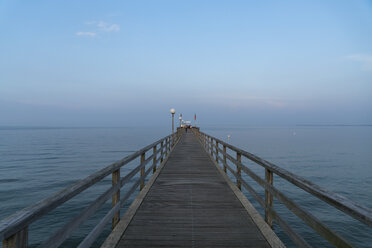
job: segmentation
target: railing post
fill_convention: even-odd
[[[213,151],[213,142],[214,140],[211,136],[210,145],[210,152],[213,157],[214,152]]]
[[[164,148],[164,140],[162,140],[161,143],[161,147],[160,150],[161,148],[160,154],[161,152],[161,160],[160,158],[161,164],[163,162]]]
[[[167,139],[168,141],[167,137],[164,141],[164,152],[166,158],[167,155]]]
[[[5,248],[26,248],[28,245],[28,227],[25,227],[25,228],[6,239],[5,238],[2,242],[2,247]]]
[[[114,186],[120,183],[120,167],[119,169],[113,172],[112,175],[112,186]],[[120,187],[112,196],[112,207],[114,207],[120,200]],[[120,210],[116,213],[112,219],[112,228],[113,230],[119,221],[120,219]]]
[[[141,154],[140,163],[142,164],[145,160],[145,152]],[[145,166],[141,168],[140,173],[141,178],[145,173]],[[144,187],[144,179],[142,179],[140,185],[140,189],[141,191]]]
[[[241,180],[240,182],[241,174],[241,168],[240,166],[236,166],[237,168],[237,177],[238,175],[237,182],[237,186],[241,191]],[[241,153],[237,152],[237,160],[240,164],[241,162]]]
[[[213,158],[214,150],[213,146],[214,140],[211,136],[210,148],[210,152]]]
[[[168,154],[168,138],[166,138],[165,143],[165,156],[169,155]]]
[[[156,171],[156,167],[157,153],[156,155],[157,150],[157,146],[156,144],[153,148],[153,167],[154,165],[153,169],[153,173],[157,172]]]
[[[265,220],[270,227],[273,228],[273,219],[271,214],[270,213],[270,208],[272,208],[273,204],[273,195],[267,190],[265,190]],[[273,185],[273,173],[271,170],[267,169],[265,169],[265,178],[268,184]]]
[[[224,162],[223,169],[226,174],[227,173],[226,162],[227,164],[226,153],[226,145],[223,145],[223,154],[224,152],[223,157]]]
[[[219,147],[219,144],[217,140],[216,141],[216,161],[218,164],[219,160],[218,156],[219,158],[219,149],[218,151]]]

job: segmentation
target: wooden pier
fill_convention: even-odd
[[[250,216],[246,208],[253,208],[249,206],[244,207],[243,197],[237,187],[226,180],[193,134],[189,132],[184,134],[152,185],[145,190],[145,195],[133,208],[132,214],[124,217],[122,226],[120,223],[102,247],[278,247],[283,246],[277,237],[258,215]]]
[[[297,233],[275,210],[274,197],[305,223],[331,244],[337,247],[354,247],[350,242],[327,226],[315,216],[305,210],[274,186],[274,176],[280,177],[299,189],[306,191],[326,203],[372,228],[372,210],[353,202],[345,197],[329,191],[250,153],[204,133],[195,128],[186,132],[185,128],[179,128],[176,133],[165,137],[83,179],[55,194],[0,221],[0,238],[3,248],[27,248],[30,225],[77,195],[103,179],[111,175],[112,181],[107,190],[95,199],[78,214],[67,221],[59,230],[42,240],[36,247],[58,247],[64,243],[80,225],[99,210],[110,198],[112,207],[80,242],[78,248],[90,247],[111,222],[112,232],[103,243],[101,248],[122,247],[285,247],[272,229],[275,222],[298,247],[311,247],[307,240]],[[266,213],[262,217],[244,195],[242,189],[250,193]],[[265,176],[263,178],[252,171],[244,160],[252,161],[262,167]],[[247,176],[265,190],[264,198],[246,181]],[[124,214],[120,213],[120,209],[134,193],[139,193]],[[139,164],[128,173],[123,175],[121,168],[135,162]]]

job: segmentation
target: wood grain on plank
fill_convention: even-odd
[[[184,133],[176,148],[171,152],[167,161],[127,227],[116,247],[206,247],[210,246],[219,247],[271,247],[246,210],[217,169],[192,132]]]

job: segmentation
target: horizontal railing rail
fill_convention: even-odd
[[[331,206],[336,208],[372,228],[372,210],[354,202],[340,195],[325,189],[307,180],[254,155],[216,138],[194,129],[194,133],[217,164],[222,165],[224,173],[228,171],[236,178],[236,184],[239,189],[243,186],[265,210],[265,220],[269,226],[273,227],[273,219],[283,229],[296,245],[300,247],[311,247],[289,224],[280,217],[273,207],[273,196],[277,199],[292,212],[301,219],[309,226],[329,242],[337,247],[352,247],[354,246],[310,213],[302,208],[275,187],[273,181],[273,175],[275,174],[301,189],[313,195]],[[265,169],[265,179],[261,178],[245,165],[242,161],[242,155]],[[242,171],[262,187],[265,191],[265,200],[242,178]],[[227,161],[230,161],[237,169],[232,169]],[[236,154],[236,158],[229,154],[227,149]]]
[[[76,216],[40,245],[39,247],[57,247],[70,237],[73,232],[85,221],[102,207],[111,196],[112,200],[112,207],[110,210],[83,240],[78,247],[89,247],[102,232],[104,228],[112,218],[112,228],[114,228],[120,219],[120,209],[139,186],[142,191],[147,176],[152,172],[155,173],[157,166],[164,161],[182,134],[181,129],[173,135],[169,135],[159,140],[108,166],[64,189],[55,194],[0,221],[0,240],[2,240],[3,248],[27,247],[28,243],[28,229],[29,225],[84,191],[111,174],[112,174],[112,186],[92,202]],[[140,163],[126,175],[120,178],[120,169],[127,164],[140,157]],[[121,199],[120,196],[120,189],[134,178],[140,172],[139,180],[138,178]],[[146,153],[152,151],[152,154],[146,158]],[[146,165],[152,162],[151,166],[146,169]]]

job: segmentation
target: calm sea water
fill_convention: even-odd
[[[0,220],[5,217],[56,192],[119,159],[168,134],[167,128],[0,128]],[[317,184],[347,197],[372,209],[372,127],[291,127],[269,128],[224,128],[204,127],[202,131],[222,139],[247,151],[251,152]],[[299,190],[280,178],[274,177],[274,185],[301,206],[359,247],[370,247],[372,242],[372,229],[356,221],[305,192]],[[76,215],[111,184],[111,178],[108,177],[94,187],[74,198],[30,226],[30,244],[34,247]],[[275,210],[300,234],[315,247],[328,247],[327,243],[278,202],[274,201]],[[110,200],[103,208],[82,225],[62,247],[69,247],[76,245],[91,229],[110,207]],[[274,229],[288,247],[295,247],[277,225]],[[244,161],[259,175],[264,176],[264,170],[248,161]],[[110,230],[109,225],[93,247],[98,247]],[[263,197],[264,191],[250,179],[245,178]],[[134,167],[137,161],[135,161],[122,170],[122,174]],[[249,194],[245,192],[255,207],[262,213],[259,206]],[[122,208],[124,212],[129,203]],[[228,141],[227,135],[232,136]]]

